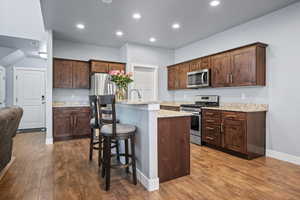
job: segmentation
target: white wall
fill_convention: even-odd
[[[300,137],[299,119],[300,107],[300,92],[299,76],[300,72],[299,61],[300,27],[300,2],[262,17],[213,36],[176,50],[175,53],[175,61],[176,63],[194,58],[203,56],[258,41],[264,42],[269,44],[267,52],[267,87],[237,88],[204,89],[180,91],[174,92],[174,100],[190,99],[197,94],[217,94],[221,96],[221,101],[234,102],[268,103],[270,111],[268,113],[267,147],[273,150],[286,153],[300,157],[300,149],[299,145]],[[242,99],[241,97],[244,92],[246,98]]]
[[[85,60],[87,61],[91,59],[103,60],[112,61],[119,61],[121,60],[120,56],[120,52],[119,48],[106,47],[102,46],[90,45],[91,44],[77,43],[68,41],[60,40],[54,40],[53,45],[53,55],[54,57],[70,59]]]
[[[31,39],[36,40],[42,40],[45,36],[43,20],[42,14],[41,12],[40,1],[38,0],[21,1],[17,0],[0,0],[0,35],[2,35],[14,37]]]
[[[173,94],[167,90],[167,69],[164,67],[171,64],[173,64],[174,60],[174,51],[172,50],[141,45],[134,44],[130,43],[125,45],[125,49],[123,46],[121,49],[121,55],[123,55],[123,61],[125,58],[125,62],[130,63],[134,63],[141,64],[159,66],[158,75],[159,84],[158,82],[159,89],[158,92],[158,99],[164,101],[168,101],[173,99]]]

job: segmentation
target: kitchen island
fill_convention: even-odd
[[[118,102],[116,106],[117,116],[121,123],[131,124],[137,126],[138,129],[136,135],[136,145],[137,175],[138,179],[147,190],[151,191],[159,189],[159,182],[170,180],[181,176],[188,175],[190,170],[190,147],[189,141],[190,119],[190,114],[172,111],[160,110],[160,106],[158,102],[130,102]]]

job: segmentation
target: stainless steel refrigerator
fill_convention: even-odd
[[[115,88],[116,88],[114,83],[110,81],[110,76],[109,74],[101,73],[96,73],[92,75],[91,80],[91,87],[90,94],[93,95],[104,95],[115,94]]]

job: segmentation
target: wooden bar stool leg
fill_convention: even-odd
[[[105,166],[106,165],[105,169],[106,175],[106,186],[105,188],[107,192],[110,188],[110,175],[111,159],[111,147],[110,149],[111,143],[111,137],[107,137],[106,142],[106,162]]]
[[[99,149],[98,153],[99,151],[98,160],[98,165],[100,168],[102,161],[102,154],[103,150],[102,152],[103,149],[102,138],[99,134]]]
[[[116,143],[116,147],[117,159],[119,163],[120,161],[120,156],[119,152],[120,154],[119,149],[119,142],[117,139]]]
[[[104,136],[103,147],[103,151],[102,149],[103,154],[103,158],[102,169],[102,178],[104,178],[106,173],[106,170],[105,172],[106,168],[106,163],[107,161],[106,156],[107,158],[106,151],[107,146],[106,143],[106,139]]]
[[[90,141],[90,149],[89,156],[89,160],[92,161],[93,157],[93,146],[94,140],[93,142],[94,138],[94,130],[95,129],[91,128]]]
[[[125,139],[125,164],[128,165],[129,161],[129,157],[128,156],[129,152],[128,147],[128,139]],[[129,173],[129,167],[130,166],[126,167],[126,173]]]
[[[133,182],[135,186],[137,183],[136,171],[136,167],[135,152],[135,137],[134,135],[130,137],[131,147],[131,154],[132,164],[132,168]]]

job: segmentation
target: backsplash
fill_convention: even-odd
[[[249,103],[264,104],[268,104],[268,87],[247,87],[241,88],[235,87],[233,88],[205,88],[188,90],[184,90],[174,91],[174,101],[194,101],[195,96],[198,95],[219,95],[220,97],[220,102],[239,103]]]
[[[89,97],[88,99],[89,94],[89,90],[87,89],[68,89],[57,88],[53,89],[53,102],[73,102],[87,104],[89,103]]]

